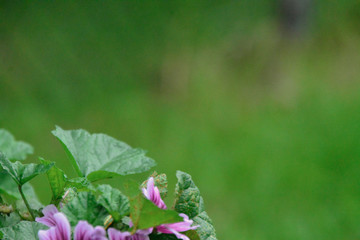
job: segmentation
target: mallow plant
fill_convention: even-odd
[[[199,190],[188,173],[177,171],[176,175],[178,179],[175,190],[175,200],[171,207],[167,206],[164,200],[167,194],[167,179],[165,174],[158,174],[154,172],[143,182],[136,182],[129,176],[122,180],[123,186],[119,189],[107,184],[98,184],[99,180],[121,176],[131,175],[148,171],[155,166],[155,161],[147,156],[144,150],[131,147],[125,143],[104,134],[91,134],[84,130],[63,130],[59,126],[51,133],[59,140],[78,176],[73,178],[68,177],[63,170],[59,169],[54,162],[41,158],[35,163],[26,164],[22,163],[29,154],[33,154],[33,148],[27,143],[18,141],[6,130],[0,128],[0,238],[7,240],[124,240],[164,240],[168,239],[199,240],[216,240],[215,230],[209,217],[204,208],[204,202]],[[30,182],[30,180],[41,174],[46,174],[50,187],[51,201],[44,206],[38,199]]]

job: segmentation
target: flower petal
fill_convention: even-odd
[[[108,235],[110,240],[127,240],[129,236],[130,236],[132,235],[128,232],[122,232],[118,230],[113,228],[109,228],[108,231]]]
[[[42,211],[44,215],[43,217],[38,217],[35,219],[36,221],[45,225],[49,227],[52,227],[56,225],[55,219],[54,218],[54,214],[58,213],[58,210],[55,205],[51,204],[51,205],[46,206]]]
[[[152,177],[150,177],[147,184],[147,190],[150,198],[152,198],[154,194],[154,178]]]
[[[104,228],[100,226],[96,226],[93,232],[93,235],[91,239],[88,240],[107,240],[106,236],[106,232]]]
[[[152,177],[150,177],[147,183],[147,189],[143,188],[142,191],[144,195],[147,199],[151,201],[160,208],[162,209],[166,209],[167,208],[166,205],[161,198],[161,196],[158,187],[157,188],[154,184],[154,178]]]
[[[38,236],[40,240],[52,240],[50,236],[50,229],[48,230],[41,230],[38,232]]]
[[[169,229],[171,228],[168,229],[179,239],[186,240],[190,240],[186,235],[182,234],[181,234],[173,229]]]
[[[130,232],[122,232],[116,229],[112,228],[111,227],[108,231],[108,235],[110,240],[149,240],[149,236],[148,235],[152,232],[153,228],[152,228],[141,230],[136,231],[136,233],[132,235],[131,234]]]
[[[57,213],[53,215],[56,222],[56,234],[58,238],[58,239],[55,240],[70,240],[71,234],[71,229],[69,221],[63,213]]]
[[[90,239],[91,235],[91,234],[93,231],[94,230],[92,226],[85,221],[79,221],[75,228],[74,233],[74,240],[81,240]]]
[[[200,226],[190,226],[193,224],[193,220],[190,220],[188,216],[185,214],[182,213],[178,215],[182,217],[183,217],[184,221],[175,223],[167,224],[163,224],[157,227],[157,231],[162,233],[169,234],[174,234],[178,239],[189,240],[189,238],[188,237],[184,235],[179,233],[180,232],[184,232],[186,231],[195,229],[199,227]]]

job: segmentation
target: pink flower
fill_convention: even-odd
[[[161,197],[158,187],[154,186],[154,178],[152,177],[150,177],[147,183],[147,188],[143,188],[142,191],[145,197],[151,201],[160,208],[162,209],[166,209],[167,208]]]
[[[185,235],[180,233],[180,232],[184,232],[190,230],[196,229],[198,226],[191,226],[193,223],[186,214],[182,213],[178,215],[181,216],[184,220],[185,221],[175,223],[167,224],[163,224],[159,226],[156,228],[158,232],[168,234],[174,234],[178,239],[189,240],[191,240]],[[154,187],[154,179],[152,176],[148,181],[146,190],[144,187],[142,190],[145,197],[151,201],[160,208],[165,209],[167,208],[161,197],[159,190],[155,185]],[[115,239],[118,240],[123,240],[121,239]]]
[[[40,240],[71,240],[71,229],[69,221],[63,213],[58,212],[57,208],[53,205],[49,205],[43,209],[44,217],[36,218],[36,221],[50,227],[50,229],[46,230],[39,230],[38,235]],[[79,221],[75,228],[74,235],[74,240],[107,240],[106,236],[106,232],[104,228],[100,226],[95,227],[95,228],[85,221]]]
[[[109,238],[111,240],[149,240],[149,236],[148,235],[152,232],[153,228],[146,229],[144,230],[140,230],[136,231],[136,233],[132,235],[131,234],[130,232],[122,232],[118,230],[113,228],[109,228],[108,232]]]
[[[40,240],[70,240],[71,238],[71,228],[69,222],[66,217],[63,213],[56,213],[51,216],[55,223],[55,226],[51,226],[49,230],[39,230],[38,235]]]

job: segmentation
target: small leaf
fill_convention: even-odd
[[[61,200],[66,190],[70,188],[75,188],[76,193],[77,192],[84,191],[93,191],[95,190],[89,181],[85,178],[81,177],[70,179],[68,179],[64,172],[60,169],[54,165],[52,165],[54,166],[47,171],[47,175],[50,185],[51,189],[53,193],[52,202],[53,203],[57,205]],[[46,165],[53,163],[42,158],[40,158],[40,162]]]
[[[97,187],[97,189],[100,193],[97,199],[98,203],[105,207],[115,220],[118,221],[124,216],[129,214],[130,212],[130,206],[128,198],[123,194],[122,194],[120,190],[113,188],[109,185],[101,185]]]
[[[108,213],[104,207],[97,203],[95,197],[92,193],[88,192],[81,192],[74,198],[62,208],[62,212],[66,215],[71,225],[74,226],[81,220],[85,220],[89,223],[95,226],[99,225],[103,225],[105,219],[108,215]]]
[[[130,199],[130,216],[134,225],[134,231],[137,229],[145,229],[163,224],[167,223],[171,223],[180,222],[184,220],[178,215],[178,213],[172,210],[166,210],[158,208],[155,204],[148,200],[141,194],[136,197]]]
[[[38,231],[47,229],[47,227],[41,223],[25,221],[22,221],[17,224],[13,226],[0,229],[3,235],[2,239],[7,240],[38,240]]]
[[[80,176],[85,176],[91,181],[93,181],[113,177],[119,175],[125,175],[144,172],[155,166],[154,160],[145,156],[145,151],[140,149],[134,149],[125,143],[117,140],[104,134],[91,134],[84,130],[64,130],[57,126],[53,133],[63,145],[75,169]]]
[[[192,180],[190,175],[181,171],[177,171],[176,175],[178,179],[175,192],[175,210],[180,213],[184,213],[194,220],[194,225],[200,225],[196,230],[201,240],[216,240],[216,233],[211,220],[205,211],[203,199],[200,195],[200,191]]]
[[[12,134],[6,130],[4,129],[0,129],[0,151],[4,153],[7,158],[13,161],[16,160],[24,160],[28,154],[33,154],[33,150],[32,146],[27,143],[20,141],[16,141]]]
[[[192,240],[200,240],[199,234],[195,231],[197,230],[190,230],[184,233],[184,234]]]
[[[32,164],[34,163],[27,164],[23,164],[18,161],[14,163],[10,162],[5,156],[4,154],[0,153],[0,164],[3,168],[6,172],[7,171],[17,184],[21,186],[22,185],[38,175],[47,172],[53,165],[53,163],[49,164]]]
[[[178,182],[176,186],[175,193],[176,198],[175,199],[175,210],[180,213],[184,213],[190,217],[188,218],[193,218],[199,214],[200,212],[204,211],[203,200],[201,196],[200,197],[200,192],[192,180],[190,175],[178,170],[176,175],[178,179]]]
[[[62,198],[63,193],[64,195],[64,191],[66,184],[66,182],[67,178],[65,174],[62,170],[58,168],[55,165],[47,171],[47,175],[51,190],[52,190],[53,196],[53,201],[55,201]],[[40,158],[40,162],[44,164],[51,164],[51,162],[46,160],[42,158]]]

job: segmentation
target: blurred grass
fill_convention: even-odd
[[[158,161],[157,171],[168,173],[171,189],[176,184],[175,171],[179,169],[190,173],[202,192],[209,213],[217,229],[219,239],[356,239],[360,237],[360,204],[359,175],[360,137],[359,116],[360,38],[358,27],[359,5],[354,1],[341,2],[327,1],[316,2],[309,33],[299,40],[284,39],[276,27],[275,1],[252,1],[199,4],[190,1],[141,3],[133,2],[82,3],[8,2],[3,1],[0,12],[0,124],[18,138],[30,142],[37,152],[30,160],[39,155],[54,161],[70,175],[75,175],[61,147],[50,133],[56,123],[66,129],[83,128],[93,132],[103,132],[135,146],[149,150],[149,155]],[[49,200],[49,188],[44,176],[33,181],[44,203]],[[116,184],[123,179],[110,180]]]

